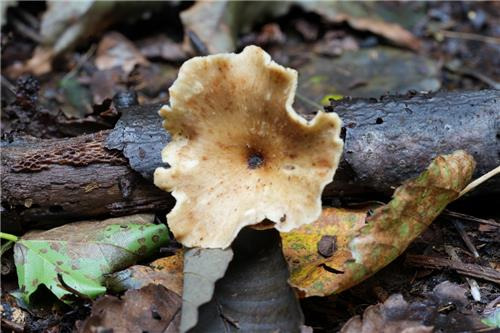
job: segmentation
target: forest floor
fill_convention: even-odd
[[[27,135],[42,138],[64,138],[113,128],[120,116],[116,106],[124,91],[135,91],[140,104],[168,103],[168,91],[182,62],[192,56],[239,49],[253,43],[265,49],[276,62],[299,70],[299,83],[295,108],[305,114],[329,104],[330,100],[348,96],[374,98],[389,94],[403,94],[413,91],[462,91],[500,88],[500,2],[434,2],[344,3],[345,8],[328,9],[298,4],[280,8],[276,4],[257,13],[249,11],[244,14],[235,9],[219,16],[218,27],[203,26],[207,13],[196,13],[189,24],[181,21],[180,13],[190,7],[190,3],[149,4],[130,9],[96,12],[97,22],[87,16],[79,17],[81,32],[59,52],[62,34],[69,24],[67,19],[63,31],[57,31],[57,23],[65,18],[63,14],[51,17],[45,2],[21,2],[6,9],[2,29],[1,101],[2,105],[1,137],[5,142]],[[500,244],[498,198],[477,198],[453,203],[398,259],[364,282],[338,295],[305,298],[301,302],[306,324],[319,332],[336,332],[353,316],[362,314],[368,306],[386,301],[393,294],[401,294],[415,309],[434,307],[431,315],[437,332],[487,331],[479,321],[500,308],[500,283],[483,279],[480,272],[472,272],[476,277],[432,260],[438,258],[453,258],[463,262],[500,270]],[[66,332],[74,329],[75,321],[85,319],[90,311],[89,303],[84,301],[72,306],[55,303],[53,298],[28,313],[25,326],[16,323],[17,304],[8,293],[19,288],[11,249],[2,254],[2,329],[29,332]],[[212,40],[204,43],[195,32],[213,28]],[[371,19],[369,28],[363,25],[362,17]],[[372,200],[387,201],[388,197],[378,196]],[[374,28],[374,21],[387,23]],[[445,306],[440,300],[450,297]]]

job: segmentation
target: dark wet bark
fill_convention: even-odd
[[[343,164],[345,170],[339,171],[338,180],[329,187],[327,193],[360,191],[359,187],[366,186],[368,190],[389,193],[404,180],[414,177],[422,171],[437,155],[450,153],[461,148],[474,156],[477,163],[474,177],[484,174],[500,164],[500,91],[487,90],[476,92],[455,92],[424,96],[408,96],[395,98],[389,97],[376,102],[367,101],[343,102],[331,107],[343,120],[343,124],[346,131]],[[483,193],[492,192],[500,193],[500,176],[480,188]],[[351,170],[351,174],[347,179],[351,184],[344,182],[344,173],[344,171]]]
[[[137,212],[169,210],[174,202],[172,197],[156,188],[151,182],[153,169],[162,164],[158,155],[168,139],[156,114],[157,106],[140,106],[130,108],[113,131],[66,139],[21,141],[2,145],[2,227],[7,230],[57,224],[73,220],[112,215],[123,215]],[[356,100],[343,102],[331,107],[343,118],[345,141],[344,155],[334,181],[324,191],[324,198],[378,193],[391,194],[394,188],[423,171],[434,157],[462,148],[473,155],[477,162],[474,178],[500,165],[500,91],[487,90],[477,92],[445,93],[439,95],[386,98],[378,101]],[[500,177],[495,177],[476,190],[472,194],[500,195]]]
[[[106,149],[103,143],[111,132],[103,131],[96,134],[86,135],[74,138],[50,140],[32,140],[13,143],[2,147],[2,229],[12,231],[37,227],[46,227],[82,219],[113,215],[117,216],[145,212],[168,210],[173,206],[174,200],[169,194],[160,190],[130,167],[121,152]],[[75,149],[87,145],[86,149]],[[109,162],[102,162],[105,158]],[[90,141],[92,146],[88,147]]]

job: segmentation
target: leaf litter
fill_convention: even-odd
[[[409,22],[412,20],[404,19],[405,15],[399,15],[401,10],[396,11],[399,16],[398,20],[393,20],[386,17],[380,17],[382,16],[377,17],[378,13],[377,9],[369,12],[371,13],[375,13],[373,18],[382,21],[387,20],[388,22],[397,23],[403,27],[409,30],[415,31],[410,24],[409,26],[404,22]],[[331,246],[333,242],[330,242],[323,252],[323,257],[330,258],[335,257],[336,253],[342,250],[340,245],[343,241],[341,237],[336,237],[335,242],[336,248]],[[455,57],[457,53],[463,52],[464,48],[460,41],[456,39],[448,39],[446,42],[446,48],[450,49],[452,53],[455,52]],[[96,97],[101,90],[99,87],[91,85],[92,94],[94,95],[94,103],[99,104],[95,101],[102,101],[107,98],[113,97],[105,95],[112,95],[116,91],[109,90],[108,92],[104,92],[99,96]],[[154,83],[159,81],[156,78],[152,79],[150,74],[149,77],[141,77],[137,80],[142,89],[149,89],[148,83]],[[459,87],[468,87],[475,86],[470,83],[470,79],[464,77],[454,78],[450,78],[448,75],[447,80],[451,80],[453,82],[460,82]],[[451,16],[449,8],[447,12],[438,12],[430,7],[429,13],[430,11],[434,14],[429,16],[432,20],[436,20],[437,15],[442,15],[439,17],[449,16],[447,20],[451,20],[452,14]],[[356,90],[363,90],[365,83],[360,81],[361,82],[352,82],[351,90],[355,91]],[[175,61],[174,58],[180,55],[178,51],[182,48],[178,47],[174,53],[169,55],[167,52],[165,55],[165,60],[169,61],[171,60]],[[463,16],[466,17],[470,13],[475,14],[473,13],[479,14],[476,16],[480,17],[481,11],[477,11],[473,6],[469,7],[464,5],[462,11],[470,10],[472,11]],[[342,48],[344,45],[340,45],[335,44],[330,48],[335,51],[328,55],[334,56],[336,52],[341,53],[343,52]],[[321,92],[319,98],[321,99],[327,96],[331,96],[344,95],[340,93],[335,94],[335,91],[331,91]],[[109,85],[114,88],[124,82],[119,82],[120,80],[125,81],[120,78],[116,80],[108,80],[113,83]],[[349,48],[356,42],[362,48],[366,48],[366,45],[361,45],[359,40],[349,40]],[[163,88],[159,89],[154,88],[150,95],[154,96],[162,89],[167,90]],[[145,68],[138,68],[141,70],[151,71],[151,67],[157,66],[157,63],[153,63],[152,66]],[[489,312],[490,315],[489,320],[494,320],[494,310]],[[318,66],[320,73],[326,69],[327,65],[323,66]],[[148,101],[149,96],[145,99],[143,94],[140,98],[141,102]],[[442,7],[445,8],[444,11],[446,11],[446,8],[451,7],[452,8],[457,6],[447,5]],[[370,7],[372,4],[361,4],[362,7]],[[491,53],[484,52],[484,57],[488,57],[489,55]],[[488,25],[490,25],[493,29],[494,24],[490,21]],[[375,36],[383,36],[383,35],[375,32]],[[394,80],[397,82],[399,77],[394,76]],[[444,82],[442,84],[446,84],[448,88],[451,84]],[[457,23],[455,22],[452,28],[456,28]],[[149,58],[146,51],[142,53]],[[483,49],[481,48],[473,48],[478,51]],[[483,253],[485,248],[481,248],[480,252]],[[442,20],[443,24],[447,24],[446,20]],[[287,42],[291,40],[287,34]],[[332,256],[329,256],[330,252],[328,251],[333,251]],[[375,5],[377,8],[380,3],[375,3]],[[338,52],[337,48],[340,48],[342,52]],[[354,13],[350,13],[349,15],[355,16]],[[314,26],[319,26],[314,21]],[[486,243],[486,247],[490,246],[489,243]],[[436,37],[439,33],[439,31],[436,31]],[[161,97],[165,102],[165,96]],[[438,8],[438,10],[443,11],[442,8]],[[418,15],[414,15],[414,17],[421,17]],[[40,131],[33,131],[33,133],[37,133]],[[52,55],[49,51],[49,56],[52,57]],[[32,119],[32,116],[29,116],[28,119]],[[348,2],[346,6],[351,6]],[[477,57],[470,57],[474,59],[477,59]],[[495,57],[489,57],[491,59],[495,59]],[[99,77],[94,80],[99,81]],[[162,76],[160,75],[157,77],[162,78]],[[437,79],[438,80],[441,78],[438,76]],[[346,94],[350,94],[349,90]],[[481,245],[485,245],[484,241]],[[46,131],[46,128],[41,130]],[[3,84],[2,86],[2,93],[3,91]],[[64,123],[61,127],[65,126]],[[328,266],[324,265],[323,268]],[[360,4],[356,4],[357,7]],[[438,71],[437,75],[439,75],[440,75]],[[325,236],[333,237],[329,235]],[[325,257],[324,254],[328,255]],[[493,261],[491,264],[494,265]],[[333,275],[334,273],[329,272]],[[2,81],[4,79],[2,76]],[[54,135],[53,133],[49,135]],[[172,59],[169,59],[170,56]],[[456,86],[454,87],[451,88],[456,88]],[[321,12],[318,14],[322,14]],[[153,58],[154,56],[150,56]],[[493,239],[493,235],[491,238]],[[492,308],[494,309],[494,305]],[[470,51],[465,50],[468,52]],[[378,92],[374,93],[377,94]],[[397,85],[394,86],[397,87]],[[436,6],[431,6],[434,7]],[[430,22],[433,23],[435,22]],[[365,41],[360,41],[363,42]],[[157,52],[159,51],[154,51]],[[374,67],[376,66],[371,66]],[[301,73],[302,75],[302,70]],[[84,81],[79,81],[82,82]],[[36,113],[39,114],[41,113]],[[35,134],[38,135],[40,134]]]
[[[149,65],[149,63],[139,50],[135,46],[134,44],[121,34],[113,31],[104,35],[97,48],[97,53],[95,63],[99,70],[105,70],[117,67],[121,68],[124,72],[126,74],[130,73],[136,65],[140,64],[145,66]]]
[[[343,333],[366,333],[371,332],[390,333],[409,332],[418,333],[437,332],[480,331],[489,329],[480,320],[478,316],[465,308],[467,301],[465,288],[449,281],[444,281],[436,286],[433,290],[425,295],[424,299],[409,303],[405,300],[401,294],[392,294],[385,302],[369,306],[365,310],[362,317],[358,315],[351,318],[339,332]]]

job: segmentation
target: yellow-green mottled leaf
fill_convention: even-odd
[[[352,258],[348,245],[354,236],[363,226],[365,222],[366,212],[362,210],[352,211],[344,209],[324,208],[321,216],[316,222],[306,225],[287,233],[281,233],[283,251],[289,266],[291,285],[305,291],[306,295],[327,295],[330,290],[343,288],[341,284],[351,282],[342,280],[336,281],[331,278],[337,274],[327,271],[322,265],[343,272],[346,261]],[[336,249],[331,257],[324,257],[318,251],[318,244],[323,236],[336,236]]]
[[[462,150],[452,154],[439,156],[431,163],[427,170],[414,180],[408,182],[396,189],[392,199],[388,204],[378,208],[369,217],[366,211],[351,211],[343,209],[325,208],[320,218],[314,223],[303,226],[288,233],[281,233],[284,253],[290,268],[290,283],[303,292],[305,296],[324,296],[347,289],[367,278],[388,264],[403,252],[412,241],[421,234],[430,223],[439,215],[446,205],[457,198],[460,192],[470,180],[475,166],[474,158]],[[336,249],[331,256],[325,257],[318,252],[319,241],[325,236],[336,236]]]
[[[30,232],[17,241],[13,251],[17,270],[19,285],[25,301],[29,303],[29,297],[42,283],[59,298],[65,301],[70,293],[59,281],[58,273],[65,284],[84,295],[93,298],[102,294],[107,290],[103,286],[104,275],[124,268],[149,255],[167,242],[168,236],[167,228],[161,224],[154,224],[154,215],[135,215],[127,217],[115,218],[102,221],[88,221],[69,224],[60,227],[45,231]]]

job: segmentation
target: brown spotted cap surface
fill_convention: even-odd
[[[167,216],[168,225],[179,242],[189,247],[227,248],[243,227],[270,220],[279,231],[288,231],[317,219],[321,212],[321,194],[326,184],[332,181],[344,145],[339,137],[341,121],[335,113],[319,112],[309,123],[292,109],[297,82],[297,71],[277,65],[264,50],[251,45],[238,54],[222,54],[193,58],[183,64],[178,77],[170,89],[170,106],[163,106],[159,113],[164,119],[164,127],[172,134],[172,141],[162,150],[162,158],[171,168],[156,168],[154,179],[156,186],[171,192],[178,202]]]

